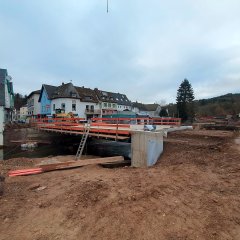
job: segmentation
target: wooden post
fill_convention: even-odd
[[[118,141],[118,129],[119,119],[119,115],[117,119],[117,123],[116,136],[116,141]]]

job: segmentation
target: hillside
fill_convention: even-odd
[[[220,116],[231,115],[235,115],[240,113],[240,93],[232,94],[233,93],[228,93],[228,94],[206,99],[195,100],[195,112],[197,116]],[[169,104],[167,107],[169,111],[169,116],[173,116],[177,117],[177,113],[176,104]]]
[[[235,115],[239,113],[240,113],[240,93],[235,94],[230,93],[228,94],[212,98],[206,99],[197,100],[195,101],[196,113],[201,116],[208,116],[225,115],[232,114],[230,115]]]

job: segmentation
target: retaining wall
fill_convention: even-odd
[[[164,132],[162,131],[155,132],[145,131],[133,131],[131,136],[132,140],[131,147],[131,165],[134,167],[146,167],[154,165],[156,163],[160,156],[163,151],[163,138]]]

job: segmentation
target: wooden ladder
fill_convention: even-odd
[[[85,127],[84,130],[84,132],[81,139],[76,155],[75,159],[78,160],[81,158],[86,142],[89,134],[90,128],[90,122],[88,122]]]

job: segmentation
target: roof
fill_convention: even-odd
[[[28,96],[29,99],[32,95],[36,94],[39,94],[40,96],[41,90],[34,90],[36,91],[32,91]]]
[[[52,96],[54,92],[57,88],[58,87],[50,85],[44,84],[43,85],[44,90],[45,89],[49,99],[53,97]]]
[[[1,69],[0,67],[0,77],[3,77],[1,76],[6,77],[8,75],[7,70],[8,69]]]
[[[107,102],[116,103],[119,105],[131,106],[131,102],[127,97],[125,94],[110,92],[99,90],[96,88],[93,90],[89,88],[75,86],[71,83],[64,84],[64,82],[62,85],[58,86],[59,87],[43,84],[40,93],[39,101],[41,101],[42,92],[44,87],[48,97],[48,99],[63,98],[77,98],[81,100],[79,101],[86,102],[91,102],[98,103],[99,101],[103,102]],[[37,91],[33,91],[29,96],[29,97],[35,92]]]
[[[51,97],[51,99],[58,98],[79,98],[78,94],[75,88],[72,83],[68,83],[66,84],[62,83],[62,85],[58,86],[52,94]]]
[[[147,111],[145,105],[141,103],[135,102],[133,102],[132,105],[132,107],[138,108],[140,111]]]
[[[5,89],[4,91],[5,87],[4,89],[5,82],[5,78],[7,74],[7,70],[5,69],[0,69],[0,106],[4,106],[5,104]]]
[[[105,91],[95,88],[94,91],[96,92],[97,96],[100,101],[105,102],[117,103],[118,105],[122,105],[131,106],[131,102],[127,97],[125,94],[110,92]]]
[[[156,111],[157,109],[160,105],[158,104],[144,104],[146,109],[148,110],[146,111]]]
[[[93,90],[89,88],[81,87],[79,87],[75,86],[76,89],[80,99],[83,102],[93,102],[97,103],[98,102],[98,98],[96,92]]]
[[[7,89],[9,94],[13,96],[14,92],[13,94],[13,85],[11,81],[11,78],[8,74],[7,69],[0,69],[0,106],[5,106],[5,83],[7,87]]]
[[[45,88],[46,94],[47,92],[48,99],[51,99],[52,95],[56,89],[58,87],[54,86],[45,84],[43,84],[41,90],[40,89],[40,94],[38,102],[41,102],[42,94],[42,93]]]
[[[154,104],[156,103],[152,104],[146,104],[135,102],[131,105],[136,108],[137,108],[141,111],[156,111],[159,106],[161,105],[158,104]]]

